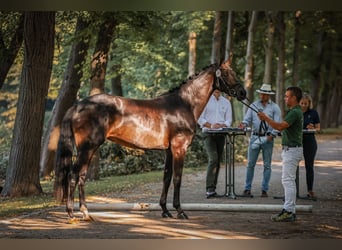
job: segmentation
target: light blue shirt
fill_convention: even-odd
[[[203,125],[207,122],[211,124],[219,123],[224,124],[228,127],[230,127],[232,122],[232,110],[230,101],[226,98],[220,95],[218,101],[214,95],[212,95],[209,99],[208,103],[207,104],[199,118],[198,123],[203,129]]]
[[[256,112],[249,108],[248,109],[246,113],[242,122],[243,123],[248,126],[252,126],[252,131],[256,133],[265,133],[269,132],[273,134],[274,135],[278,135],[279,131],[274,129],[267,123],[266,122],[267,127],[267,131],[261,130],[263,131],[259,131],[261,121],[258,117]],[[259,100],[252,103],[251,106],[254,109],[256,109],[263,112],[273,120],[277,122],[281,122],[281,112],[279,106],[275,103],[270,100],[269,101],[266,105],[266,106],[263,105],[260,100]]]

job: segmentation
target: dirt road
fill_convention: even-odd
[[[77,224],[67,224],[65,208],[59,207],[48,210],[41,210],[19,217],[0,221],[0,238],[67,239],[192,239],[302,239],[342,239],[342,138],[338,136],[318,136],[319,147],[316,159],[315,178],[315,191],[318,197],[317,201],[298,199],[296,205],[312,205],[312,212],[297,212],[297,221],[293,223],[275,223],[270,220],[270,216],[277,212],[263,211],[234,211],[186,211],[190,220],[166,219],[160,217],[161,211],[111,211],[89,210],[95,222],[81,222]],[[281,173],[280,148],[277,146],[274,153],[273,169],[268,198],[260,198],[260,187],[262,172],[261,161],[258,161],[252,190],[254,198],[238,197],[234,199],[227,197],[207,199],[204,194],[205,188],[205,171],[184,175],[181,190],[181,203],[217,204],[251,204],[282,205],[283,200],[272,198],[283,194],[280,178]],[[161,182],[137,187],[128,191],[108,194],[107,197],[88,197],[89,204],[107,203],[111,204],[120,203],[158,203],[162,185]],[[245,163],[235,165],[235,194],[242,194],[245,174]],[[306,194],[305,185],[305,170],[301,162],[300,173],[299,193],[301,197]],[[218,193],[225,194],[225,168],[221,167]],[[170,189],[169,201],[171,204],[173,189]]]

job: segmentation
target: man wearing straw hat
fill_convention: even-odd
[[[271,167],[274,139],[279,132],[271,127],[267,123],[260,120],[256,112],[249,108],[246,113],[239,127],[243,128],[247,126],[252,126],[252,133],[249,141],[248,156],[248,162],[246,170],[246,176],[243,196],[249,197],[253,197],[252,193],[251,193],[255,167],[260,151],[262,151],[263,164],[264,168],[263,173],[263,177],[261,187],[261,197],[268,197],[269,184],[271,176]],[[262,84],[261,88],[255,91],[259,94],[259,99],[251,104],[251,107],[255,110],[261,111],[268,115],[274,121],[280,122],[281,118],[281,112],[279,106],[271,100],[270,96],[275,94],[272,90],[270,84]]]

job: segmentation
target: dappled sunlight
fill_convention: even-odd
[[[342,167],[342,161],[333,160],[331,161],[326,161],[316,160],[315,162],[315,166],[326,167],[332,168],[333,169],[337,169],[341,170],[341,174],[342,172],[342,168],[338,168],[341,167]]]
[[[94,220],[91,222],[81,220],[77,223],[73,224],[68,224],[65,212],[61,211],[48,212],[43,218],[32,216],[28,217],[24,216],[20,218],[5,220],[0,221],[1,227],[7,228],[6,233],[7,237],[26,232],[35,235],[42,235],[53,234],[52,238],[59,238],[58,235],[63,235],[62,238],[78,238],[95,232],[105,226],[108,230],[110,237],[106,234],[108,238],[116,238],[116,233],[118,229],[126,231],[126,234],[132,235],[132,237],[144,235],[144,238],[185,239],[257,239],[257,237],[247,235],[228,230],[220,230],[206,226],[203,222],[201,217],[194,217],[190,220],[182,220],[171,218],[161,218],[149,212],[136,212],[138,213],[110,211],[112,212],[91,212],[90,215]],[[76,217],[81,219],[81,212],[75,212]]]
[[[105,203],[123,203],[127,202],[127,201],[123,199],[113,198],[106,197],[102,196],[88,196],[86,197],[87,201],[88,204],[88,202]]]
[[[143,234],[149,238],[148,235],[151,235],[151,237],[159,236],[163,238],[202,239],[256,239],[256,237],[245,236],[243,235],[236,236],[236,232],[231,233],[228,231],[207,229],[205,226],[195,223],[192,221],[187,221],[175,219],[150,219],[138,214],[134,214],[111,212],[96,212],[90,214],[95,220],[99,222],[126,225],[130,227],[129,232],[140,234]],[[186,229],[182,228],[186,226]]]

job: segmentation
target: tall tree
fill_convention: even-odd
[[[275,30],[274,23],[274,12],[272,11],[268,11],[267,13],[266,11],[267,29],[266,34],[267,34],[266,38],[265,47],[265,69],[264,74],[263,83],[271,84],[272,82],[272,65],[273,51],[274,31]]]
[[[284,114],[285,106],[285,102],[284,104],[283,98],[285,87],[285,35],[285,31],[284,12],[280,11],[282,12],[278,12],[277,17],[277,27],[279,40],[278,55],[277,72],[276,83],[277,87],[276,98],[276,102],[279,106],[282,114]]]
[[[39,164],[42,132],[45,108],[45,99],[47,95],[51,73],[54,48],[55,22],[55,12],[28,12],[25,14],[24,27],[24,59],[16,117],[10,154],[9,165],[7,169],[4,189],[1,194],[4,196],[25,196],[42,193],[42,190],[39,179]]]
[[[258,13],[257,11],[252,11],[251,17],[248,29],[248,36],[246,56],[245,75],[244,79],[245,83],[245,88],[247,92],[247,97],[251,102],[253,99],[253,81],[252,83],[253,75],[253,69],[254,65],[253,60],[253,48],[254,32],[257,21],[257,17]]]
[[[225,55],[225,60],[227,60],[233,53],[232,54],[233,48],[233,37],[234,19],[234,13],[233,11],[229,11],[228,13],[227,30],[226,38]]]
[[[60,125],[65,113],[73,104],[77,98],[77,94],[80,87],[83,72],[82,68],[86,57],[90,39],[89,35],[84,32],[89,26],[89,21],[85,20],[80,16],[77,21],[75,32],[75,41],[71,49],[64,77],[57,99],[53,108],[51,117],[43,139],[43,144],[40,163],[41,177],[48,178],[54,168],[57,146],[60,132]]]
[[[300,34],[302,19],[301,17],[302,15],[301,11],[296,11],[295,14],[295,28],[293,41],[294,41],[293,57],[292,76],[292,84],[293,86],[297,86],[298,85],[299,77],[299,65],[300,45]]]
[[[221,56],[222,36],[222,27],[224,12],[220,11],[216,11],[215,14],[215,18],[213,34],[212,52],[211,57],[211,63],[217,63],[219,64],[221,60]]]
[[[111,43],[116,22],[112,15],[110,13],[105,16],[105,19],[100,27],[98,34],[97,40],[94,51],[91,64],[91,69],[92,75],[91,73],[90,81],[91,87],[89,95],[99,94],[104,92],[105,78],[108,60],[108,54]]]
[[[109,13],[108,15],[105,15],[105,19],[100,27],[98,34],[97,40],[94,51],[91,66],[91,72],[92,72],[90,80],[91,87],[89,95],[93,95],[101,93],[104,93],[105,79],[106,72],[108,60],[108,54],[112,40],[116,23],[116,21],[112,14]],[[98,150],[94,155],[88,169],[86,178],[91,180],[95,180],[99,178],[99,163],[100,155]]]
[[[190,31],[189,33],[189,37],[188,41],[189,45],[189,57],[188,72],[188,76],[190,76],[194,74],[196,70],[196,34],[194,31]]]
[[[17,26],[13,35],[8,43],[5,42],[5,38],[6,34],[0,30],[0,89],[1,89],[6,78],[8,72],[13,63],[18,52],[22,45],[23,38],[24,20],[24,13],[20,14],[20,15],[18,19]],[[7,20],[8,20],[13,18],[7,18]],[[1,16],[3,14],[1,13],[0,13]]]

